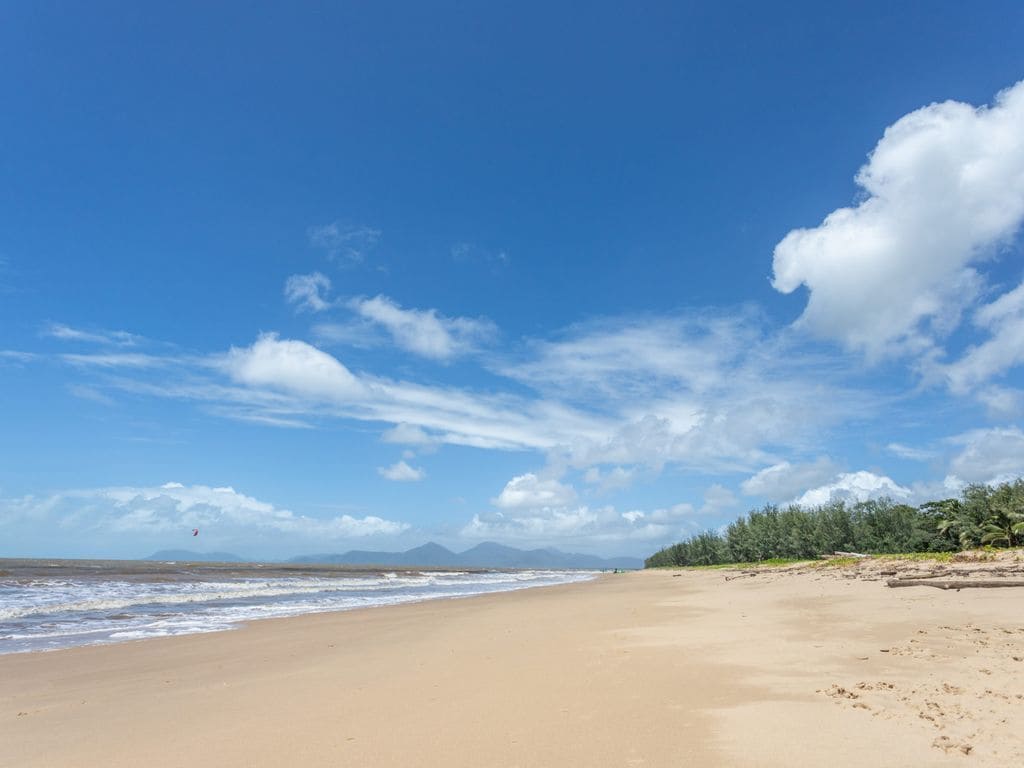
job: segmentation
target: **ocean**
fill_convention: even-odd
[[[539,570],[494,571],[490,570],[371,569],[363,567],[315,565],[157,562],[137,561],[0,560],[0,654],[61,649],[69,647],[236,629],[245,621],[468,596],[583,581],[595,577],[595,572]]]

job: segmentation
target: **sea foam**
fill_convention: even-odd
[[[74,564],[62,569],[60,564],[45,563],[50,572],[40,575],[40,562],[25,570],[31,577],[5,566],[5,576],[0,579],[0,653],[59,649],[73,646],[229,630],[246,621],[485,594],[592,579],[593,572],[536,570],[508,571],[382,571],[354,573],[338,568],[279,568],[271,577],[255,567],[237,566],[219,568],[176,563],[146,564],[134,569],[124,562],[104,568]]]

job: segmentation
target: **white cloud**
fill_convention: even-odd
[[[832,483],[808,490],[791,503],[806,507],[824,505],[834,501],[846,501],[855,502],[884,497],[888,497],[898,501],[909,501],[913,495],[912,491],[895,483],[891,478],[866,471],[859,471],[851,473],[840,473]]]
[[[371,349],[387,343],[388,337],[380,328],[373,323],[364,319],[357,319],[349,322],[327,322],[317,323],[312,326],[311,332],[318,341],[328,345],[341,345],[361,349]]]
[[[721,485],[716,483],[711,485],[704,493],[704,502],[700,509],[700,514],[709,516],[718,515],[725,511],[733,509],[737,506],[738,500],[733,492]]]
[[[113,399],[94,388],[85,385],[71,384],[66,387],[72,395],[78,398],[98,403],[104,405],[111,405],[114,403]]]
[[[284,289],[284,294],[287,301],[299,310],[318,312],[328,309],[333,304],[325,298],[331,289],[331,280],[320,272],[315,272],[308,274],[296,274],[287,278]]]
[[[760,333],[748,317],[740,315],[612,319],[570,328],[566,339],[536,342],[529,347],[530,359],[503,363],[495,368],[503,375],[544,390],[581,392],[600,397],[649,397],[662,393],[668,384],[693,393],[704,393],[722,385],[728,368],[743,358],[760,339]]]
[[[570,329],[566,340],[531,344],[529,359],[495,365],[495,371],[534,388],[550,399],[564,399],[612,415],[610,428],[596,436],[573,434],[559,446],[559,461],[580,469],[602,464],[640,464],[657,469],[667,463],[720,472],[746,470],[777,458],[763,446],[803,446],[820,428],[843,418],[844,413],[870,413],[883,399],[841,387],[832,380],[844,364],[844,358],[821,360],[794,346],[789,335],[765,336],[754,313],[747,312],[731,316],[706,315],[613,319]]]
[[[985,406],[990,416],[996,419],[1014,419],[1024,412],[1024,392],[1020,389],[995,386],[990,386],[976,392],[976,397]]]
[[[1024,80],[997,95],[994,105],[985,109],[950,101],[925,107],[907,115],[888,128],[856,179],[866,196],[856,207],[835,210],[817,228],[792,230],[775,248],[773,286],[787,294],[804,284],[810,292],[800,324],[819,336],[836,339],[873,357],[900,351],[922,352],[959,324],[960,313],[976,295],[982,281],[974,268],[1016,233],[1024,216]]]
[[[301,341],[281,340],[274,334],[262,334],[252,346],[244,348],[232,348],[222,359],[221,364],[224,371],[235,381],[250,386],[280,389],[293,394],[326,401],[349,401],[364,394],[364,386],[349,370],[334,357]]]
[[[553,538],[582,537],[595,533],[602,514],[585,506],[573,508],[543,508],[513,515],[502,513],[476,514],[461,531],[461,535],[468,538],[476,538],[519,539],[531,541],[547,541]]]
[[[32,362],[38,359],[38,355],[34,353],[12,350],[0,350],[0,361],[7,361],[14,364],[22,364]]]
[[[317,542],[398,534],[408,529],[410,525],[373,516],[356,517],[346,514],[325,518],[301,515],[236,491],[230,487],[216,487],[170,482],[158,487],[123,486],[68,491],[45,497],[0,500],[0,524],[16,539],[15,532],[24,527],[25,535],[38,536],[39,532],[59,530],[62,537],[80,540],[95,552],[111,551],[126,546],[163,548],[169,542],[175,542],[174,546],[227,546],[254,547],[274,551],[308,548]],[[190,534],[192,528],[200,528],[201,539],[193,540]]]
[[[475,350],[480,343],[494,336],[496,330],[490,321],[463,317],[449,318],[442,316],[435,310],[405,309],[384,295],[368,299],[355,299],[348,303],[350,308],[363,318],[379,325],[387,331],[399,347],[415,354],[435,360],[446,361]]]
[[[86,331],[58,323],[52,323],[43,330],[44,335],[64,341],[79,342],[116,346],[135,346],[144,341],[143,337],[124,331],[117,330],[113,331],[102,330],[98,331]]]
[[[990,334],[984,342],[970,347],[956,363],[939,368],[945,375],[952,391],[959,393],[966,392],[995,376],[1004,373],[1024,362],[1024,282],[1018,287],[979,309],[974,316],[974,325]]]
[[[909,446],[896,442],[887,444],[886,450],[900,458],[915,461],[926,461],[936,457],[936,453],[933,451]]]
[[[779,462],[763,469],[741,483],[741,489],[744,495],[762,497],[771,502],[778,502],[795,496],[805,489],[821,484],[834,477],[837,469],[833,462],[827,457],[820,457],[813,462],[794,465],[787,461]]]
[[[390,466],[378,468],[378,473],[383,477],[391,481],[404,482],[413,482],[423,480],[426,476],[426,472],[420,468],[415,468],[411,466],[404,461],[400,461]]]
[[[616,486],[640,466],[657,471],[667,463],[698,471],[746,471],[778,461],[776,451],[787,446],[802,448],[824,428],[853,413],[862,418],[884,400],[830,383],[842,369],[833,362],[826,366],[780,339],[764,338],[751,331],[748,320],[701,323],[689,330],[690,321],[651,320],[658,330],[647,335],[661,338],[633,356],[606,325],[599,335],[619,351],[590,368],[581,365],[571,383],[555,371],[570,350],[548,347],[540,355],[543,365],[522,364],[520,381],[488,393],[383,378],[351,370],[336,357],[305,342],[264,333],[251,345],[208,357],[97,355],[64,356],[64,360],[86,369],[121,370],[122,376],[91,382],[94,386],[117,387],[133,393],[198,401],[211,413],[284,426],[303,426],[328,419],[354,419],[394,425],[386,440],[428,437],[434,443],[502,450],[540,450],[556,470],[616,466],[606,480]],[[673,345],[689,345],[699,352],[677,358],[682,370],[658,359],[661,349],[671,356]],[[593,340],[585,332],[564,344],[591,348]],[[706,369],[695,374],[685,362],[704,359]],[[627,321],[627,336],[640,339],[636,321]]]
[[[695,527],[693,506],[687,503],[651,510],[630,509],[620,512],[613,506],[594,507],[576,502],[576,492],[572,487],[550,478],[543,479],[530,472],[511,479],[498,497],[490,501],[498,510],[475,514],[461,532],[462,536],[476,539],[489,538],[542,544],[557,539],[565,546],[595,547],[601,544],[639,542],[645,547],[650,546],[649,542],[674,540]],[[731,504],[736,500],[726,489],[713,485],[706,497],[706,504]]]
[[[592,485],[596,485],[602,491],[606,491],[627,488],[635,481],[637,474],[636,468],[625,468],[621,466],[616,466],[604,472],[599,467],[591,467],[584,474],[584,481]]]
[[[658,545],[679,539],[687,532],[696,531],[697,525],[690,519],[694,509],[688,504],[679,504],[672,507],[647,511],[635,509],[620,512],[613,506],[594,508],[585,505],[551,506],[512,509],[475,514],[459,533],[464,538],[510,540],[539,545],[557,540],[564,547],[591,548],[612,545],[619,547],[635,541],[645,554]]]
[[[401,423],[384,432],[381,437],[383,442],[403,445],[426,446],[431,446],[437,444],[437,439],[426,432],[418,426],[406,423]]]
[[[60,356],[62,360],[70,364],[82,367],[103,368],[128,368],[143,369],[169,367],[183,361],[158,355],[138,353],[102,353],[100,354],[64,354]]]
[[[1018,427],[1001,427],[997,428],[973,430],[950,439],[950,443],[961,447],[960,451],[951,461],[949,471],[954,479],[967,483],[996,484],[1013,480],[1024,475],[1024,433]]]
[[[352,264],[362,262],[366,255],[379,242],[381,231],[368,227],[358,227],[345,225],[339,222],[334,222],[329,224],[310,227],[307,233],[311,245],[326,252],[330,259]]]
[[[576,498],[575,490],[569,485],[564,485],[553,479],[542,479],[531,472],[510,479],[497,498],[492,499],[492,503],[502,509],[518,509],[548,507],[563,507],[573,503]]]

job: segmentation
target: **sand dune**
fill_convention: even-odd
[[[1024,708],[1024,590],[888,589],[873,573],[819,568],[736,577],[736,571],[661,571],[605,576],[594,582],[499,595],[253,623],[240,631],[0,657],[0,766],[802,766],[1010,765],[1024,762],[1024,740],[1017,725]]]

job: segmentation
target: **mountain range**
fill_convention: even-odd
[[[643,567],[642,559],[626,557],[605,558],[589,555],[563,552],[553,548],[523,550],[491,542],[482,543],[458,554],[432,541],[421,546],[402,552],[390,552],[354,550],[339,554],[333,553],[316,554],[293,557],[285,562],[301,564],[323,564],[410,567],[469,567],[503,569],[510,568],[577,569],[597,570],[612,569],[638,569]],[[179,549],[157,551],[144,559],[151,560],[189,562],[245,562],[246,558],[227,552],[201,552]]]
[[[341,554],[318,554],[296,557],[288,561],[295,563],[315,563],[392,566],[512,568],[587,569],[637,569],[643,567],[642,559],[626,557],[605,558],[589,555],[563,552],[552,548],[523,550],[491,542],[483,542],[459,554],[431,541],[421,546],[402,552],[387,552],[354,550]]]

